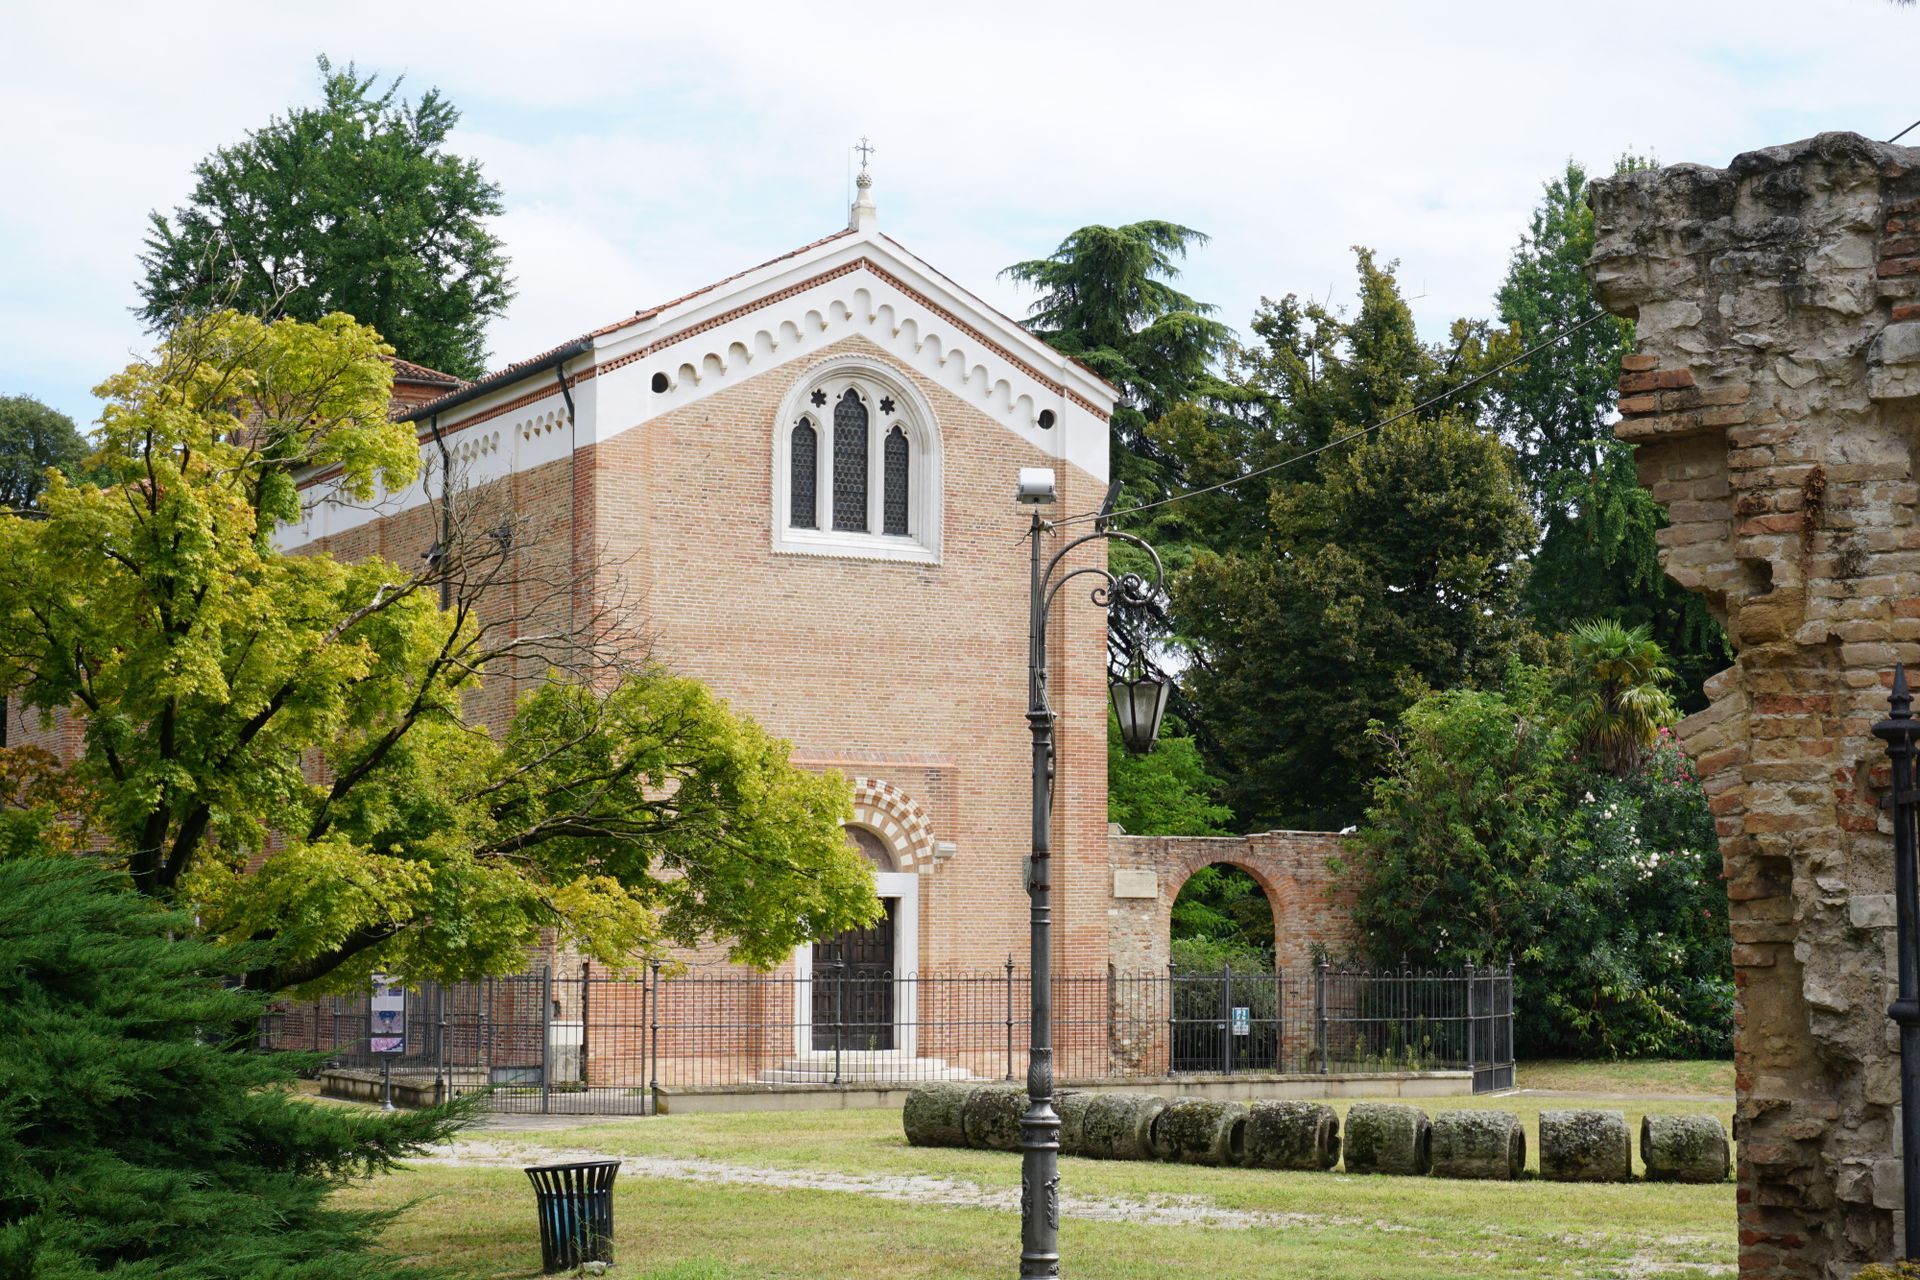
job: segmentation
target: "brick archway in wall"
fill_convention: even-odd
[[[1175,865],[1168,867],[1169,885],[1164,901],[1164,916],[1170,951],[1171,941],[1172,910],[1182,892],[1195,874],[1210,866],[1226,867],[1246,873],[1253,879],[1266,901],[1273,925],[1277,960],[1286,941],[1282,933],[1285,914],[1282,907],[1283,885],[1272,882],[1257,865],[1248,865],[1248,861],[1226,858],[1204,861],[1204,851],[1196,851],[1191,855],[1180,858]]]
[[[1169,959],[1172,906],[1181,888],[1202,866],[1228,864],[1249,873],[1265,894],[1274,917],[1277,964],[1285,971],[1309,967],[1316,944],[1338,957],[1350,950],[1355,936],[1352,924],[1352,897],[1336,865],[1345,841],[1335,833],[1279,831],[1239,837],[1143,837],[1115,834],[1110,839],[1113,897],[1110,912],[1110,964],[1118,972],[1164,972]]]

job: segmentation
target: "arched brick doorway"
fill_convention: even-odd
[[[1180,970],[1212,970],[1227,965],[1248,970],[1273,967],[1280,923],[1275,893],[1253,869],[1227,859],[1195,866],[1175,890],[1168,914],[1168,953],[1170,966]]]

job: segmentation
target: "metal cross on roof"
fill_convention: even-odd
[[[865,134],[853,149],[862,155],[861,173],[866,174],[870,155],[877,150],[869,141]]]

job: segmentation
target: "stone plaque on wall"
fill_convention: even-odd
[[[1152,899],[1158,896],[1157,874],[1151,870],[1129,870],[1115,869],[1114,875],[1113,897],[1123,899]]]

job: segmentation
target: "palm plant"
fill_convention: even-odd
[[[1564,686],[1572,725],[1582,756],[1613,776],[1624,778],[1635,772],[1663,729],[1679,719],[1676,704],[1666,685],[1674,675],[1661,648],[1645,626],[1628,628],[1609,618],[1577,624],[1570,635],[1571,662]]]

